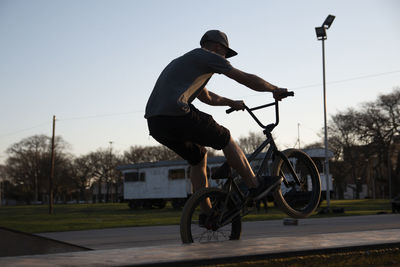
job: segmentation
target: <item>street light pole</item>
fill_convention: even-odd
[[[327,122],[327,111],[326,90],[326,85],[325,64],[325,41],[323,38],[322,43],[322,47],[323,69],[323,92],[324,114],[324,137],[325,155],[324,164],[325,166],[324,171],[325,169],[326,190],[326,198],[328,210],[330,211],[330,194],[329,173],[329,166],[328,147],[328,143]]]
[[[330,211],[330,195],[329,172],[329,167],[328,144],[327,122],[326,91],[326,82],[325,59],[325,40],[327,39],[326,30],[330,27],[332,23],[335,18],[336,17],[330,14],[325,20],[321,27],[315,27],[317,39],[322,41],[322,54],[323,76],[323,92],[324,114],[324,136],[325,156],[324,167],[326,186],[326,198],[328,211]]]

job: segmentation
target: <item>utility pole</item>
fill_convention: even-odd
[[[300,141],[300,123],[298,123],[298,141],[297,139],[298,144],[298,148],[299,150],[301,146]]]
[[[56,117],[57,116],[53,115],[53,126],[52,133],[51,152],[51,171],[49,181],[49,214],[53,214],[53,201],[54,203],[53,196],[53,182],[54,176],[55,156],[55,125]]]

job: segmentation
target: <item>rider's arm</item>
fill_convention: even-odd
[[[197,97],[201,102],[211,105],[216,106],[229,106],[237,110],[242,109],[244,109],[244,105],[243,101],[239,100],[232,100],[218,95],[210,91],[208,91],[205,87]]]
[[[247,73],[242,71],[235,68],[233,68],[224,74],[226,75],[226,76],[244,85],[253,90],[263,92],[265,91],[273,93],[275,98],[279,98],[279,94],[288,90],[284,89],[281,89],[276,86],[269,83],[263,79],[253,74]]]

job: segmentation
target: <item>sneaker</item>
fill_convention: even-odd
[[[282,181],[282,178],[278,176],[262,176],[258,178],[259,182],[259,186],[256,188],[250,188],[249,190],[248,197],[253,199],[254,200],[258,200],[264,197],[271,191],[279,186]]]

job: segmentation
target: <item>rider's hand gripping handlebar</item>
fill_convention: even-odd
[[[292,91],[287,91],[289,92],[283,93],[281,94],[282,98],[282,99],[290,96],[294,96],[294,92]],[[236,110],[232,108],[231,108],[227,110],[226,109],[226,113],[229,114]],[[245,105],[245,109],[248,110],[250,109]],[[258,109],[256,108],[252,109],[250,110],[253,110]],[[265,106],[261,106],[259,107],[263,107]],[[277,102],[277,100],[274,101]]]
[[[294,92],[292,91],[288,91],[279,95],[282,96],[282,99],[290,96],[294,96]]]

